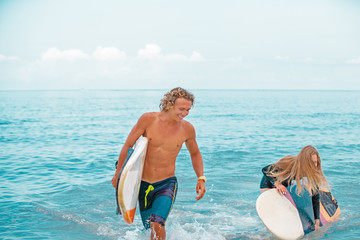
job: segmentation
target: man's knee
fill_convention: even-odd
[[[150,218],[150,222],[152,222],[160,224],[161,226],[165,226],[165,219],[162,217],[155,214],[151,214]]]
[[[166,235],[165,226],[157,222],[153,221],[151,221],[151,239],[154,240],[164,240],[166,239]]]

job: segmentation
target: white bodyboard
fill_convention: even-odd
[[[277,192],[276,188],[269,190],[262,193],[258,198],[256,202],[256,209],[259,216],[262,221],[269,231],[277,237],[281,239],[298,239],[303,237],[304,233],[303,228],[300,217],[298,211],[294,205],[283,195]]]
[[[120,210],[125,221],[130,224],[133,223],[138,197],[145,159],[146,155],[148,140],[146,137],[141,137],[137,141],[134,147],[134,150],[123,169],[118,183],[117,192],[117,200],[118,206]]]

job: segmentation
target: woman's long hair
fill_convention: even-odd
[[[287,182],[289,186],[294,179],[297,184],[297,193],[300,194],[302,187],[301,180],[303,180],[303,183],[308,187],[311,194],[314,194],[318,192],[320,187],[329,188],[328,182],[322,170],[321,165],[321,159],[318,152],[316,148],[310,145],[308,145],[301,149],[301,150],[297,156],[288,155],[282,158],[277,162],[273,164],[268,173],[269,176],[276,178],[276,181],[281,182]],[[312,159],[312,155],[317,155],[317,167]]]

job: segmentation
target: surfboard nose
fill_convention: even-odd
[[[126,211],[126,212],[123,216],[124,220],[129,224],[132,224],[133,223],[135,214],[136,208],[133,208],[133,209]]]

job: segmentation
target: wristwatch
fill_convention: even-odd
[[[198,180],[203,180],[204,182],[204,184],[207,180],[205,176],[202,176],[198,177]]]

